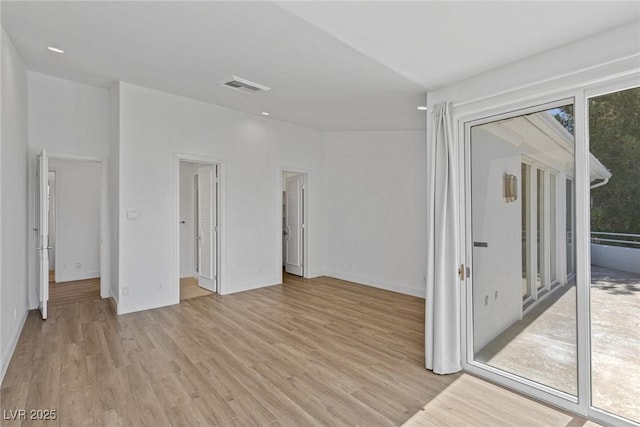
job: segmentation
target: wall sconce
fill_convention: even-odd
[[[517,177],[514,175],[504,174],[503,179],[503,196],[506,203],[512,202],[516,201],[518,197],[517,182]]]

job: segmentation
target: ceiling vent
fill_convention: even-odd
[[[247,93],[256,93],[264,91],[268,91],[272,88],[235,76],[233,76],[233,80],[223,83],[222,85],[227,87],[241,91]]]

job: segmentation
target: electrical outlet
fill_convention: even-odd
[[[498,298],[498,293],[497,289],[494,293],[494,300],[497,300]]]
[[[485,297],[484,305],[487,306],[489,301],[489,298],[487,294]]]
[[[82,262],[77,262],[76,264],[76,268],[79,269],[80,269],[82,264],[80,263]]]
[[[124,287],[122,290],[122,294],[123,296],[127,296],[129,295],[129,291],[128,287]]]

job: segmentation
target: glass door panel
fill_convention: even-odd
[[[471,280],[474,360],[572,395],[577,395],[576,312],[576,293],[574,284],[564,273],[560,274],[553,266],[564,265],[564,251],[551,250],[552,245],[573,245],[567,239],[569,234],[553,232],[554,228],[567,221],[574,225],[574,192],[565,195],[565,185],[550,189],[550,183],[564,182],[566,178],[574,175],[574,153],[573,110],[571,105],[471,126],[470,139],[472,268]],[[519,198],[507,193],[508,182],[518,182]],[[553,278],[562,284],[548,289],[546,284]],[[552,169],[556,175],[552,180],[549,175]]]
[[[640,423],[640,88],[634,88],[589,99],[589,142],[592,161],[591,174],[591,282],[590,290],[591,324],[591,402],[594,407]]]

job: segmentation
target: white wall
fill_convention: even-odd
[[[325,136],[325,196],[327,248],[326,263],[326,274],[332,276],[399,292],[424,297],[425,293],[426,225],[426,164],[425,133],[421,131],[395,131],[391,132],[328,132]]]
[[[179,224],[173,219],[176,200],[174,185],[174,162],[176,153],[207,155],[222,161],[223,210],[222,214],[221,277],[222,293],[231,293],[281,282],[281,195],[280,180],[281,168],[309,171],[309,276],[323,273],[322,194],[322,139],[318,132],[257,115],[251,115],[161,92],[121,83],[120,92],[120,279],[119,312],[127,312],[177,303],[179,299],[178,279],[179,273],[174,252],[174,228]],[[140,220],[126,220],[126,211],[139,211],[141,216]]]
[[[56,172],[57,219],[56,226],[56,267],[55,278],[56,282],[62,282],[100,277],[100,197],[102,172],[100,163],[96,162],[49,159],[49,169]]]
[[[521,185],[521,151],[514,145],[476,126],[472,130],[471,138],[472,152],[472,241],[477,242],[486,242],[488,247],[473,247],[473,279],[474,352],[480,349],[499,334],[521,318],[522,308],[521,286],[522,282],[521,207],[521,196],[514,202],[506,203],[503,198],[503,174],[517,175],[519,185]]]
[[[38,151],[42,148],[46,148],[50,152],[58,152],[68,154],[105,157],[109,156],[109,90],[58,78],[29,71],[29,146],[32,151]]]
[[[2,28],[1,55],[2,104],[1,119],[2,124],[0,158],[0,198],[2,202],[0,210],[0,229],[1,237],[0,262],[2,266],[0,273],[0,379],[3,377],[15,347],[28,310],[27,271],[27,141],[28,134],[27,121],[27,72],[23,62],[8,36]]]
[[[195,247],[196,243],[195,214],[195,194],[194,177],[197,173],[198,169],[202,167],[202,164],[187,162],[180,162],[180,220],[186,223],[180,225],[180,277],[196,277],[196,252]]]
[[[44,147],[51,153],[57,153],[108,158],[110,153],[109,146],[109,91],[105,89],[53,77],[33,72],[28,72],[28,117],[29,141],[29,229],[35,228],[36,185],[35,178],[36,156]],[[36,250],[36,237],[34,232],[29,232],[29,291],[31,308],[36,308]]]

